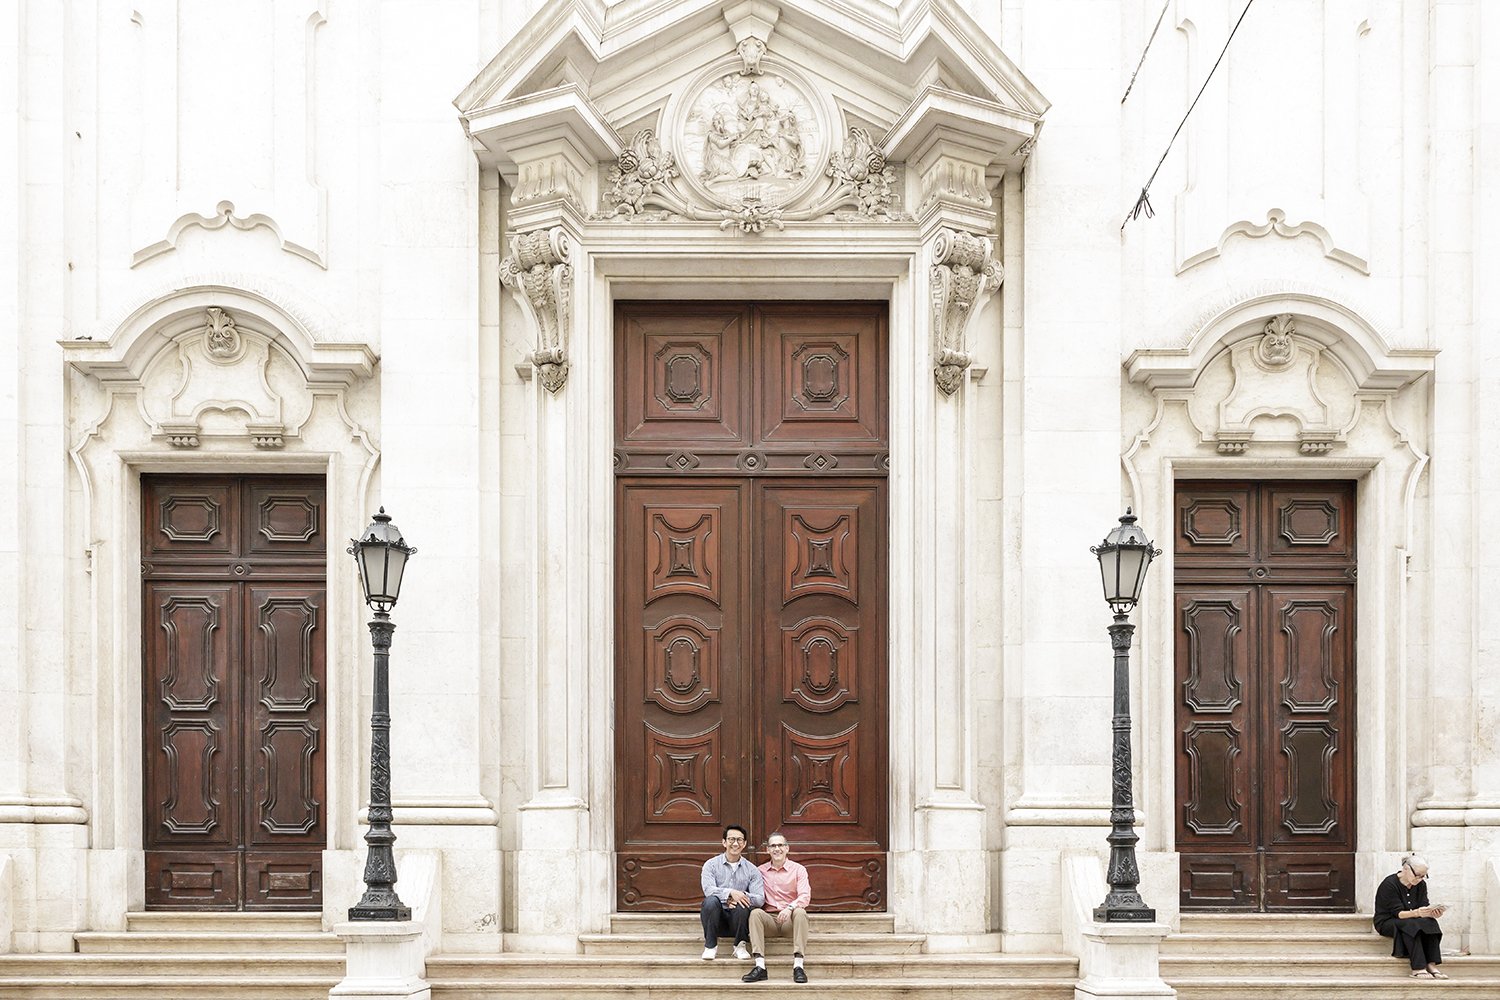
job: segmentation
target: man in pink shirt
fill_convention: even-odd
[[[803,962],[808,932],[806,909],[810,902],[811,894],[806,867],[788,859],[789,846],[785,836],[778,831],[769,837],[767,845],[771,860],[760,866],[765,894],[764,907],[750,912],[749,930],[754,967],[741,980],[751,983],[768,979],[764,959],[766,934],[780,936],[790,928],[793,944],[793,980],[798,983],[808,982]]]

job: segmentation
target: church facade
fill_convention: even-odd
[[[1169,925],[1182,911],[1365,912],[1397,852],[1424,852],[1469,948],[1500,949],[1500,628],[1490,616],[1500,433],[1499,260],[1500,16],[1479,0],[1260,1],[1122,0],[623,0],[67,5],[31,1],[0,30],[11,63],[6,256],[19,278],[2,293],[5,518],[0,521],[0,711],[0,948],[54,952],[141,909],[345,912],[361,891],[372,700],[368,616],[347,544],[382,506],[416,548],[393,616],[391,777],[402,891],[441,950],[571,952],[614,913],[691,909],[725,823],[787,835],[824,909],[887,912],[935,949],[1059,952],[1069,931],[1068,885],[1107,849],[1112,775],[1110,618],[1091,551],[1128,506],[1160,550],[1132,619],[1133,782],[1142,894]]]

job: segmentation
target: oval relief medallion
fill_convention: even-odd
[[[689,94],[681,119],[679,149],[686,179],[713,203],[728,208],[755,201],[770,205],[786,205],[800,196],[820,177],[827,132],[807,87],[786,75],[770,70],[761,75],[744,76],[732,71],[720,73]]]

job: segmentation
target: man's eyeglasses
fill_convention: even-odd
[[[726,843],[746,843],[746,838],[738,836],[731,836],[724,838]]]
[[[770,850],[783,850],[787,849],[788,845],[784,843],[772,843],[767,845]]]

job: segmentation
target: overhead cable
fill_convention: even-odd
[[[1149,201],[1149,190],[1172,147],[1213,77],[1254,0],[1247,0],[1245,7],[1229,34],[1219,55],[1200,89],[1173,134],[1151,176],[1142,189],[1134,206],[1127,216],[1121,227],[1122,233],[1127,223],[1144,213],[1148,219],[1154,217],[1154,210]]]
[[[1124,94],[1121,99],[1121,104],[1124,104],[1144,63],[1147,54],[1164,18],[1165,13],[1173,0],[1165,0],[1156,22],[1143,50],[1139,61],[1131,77]]]

